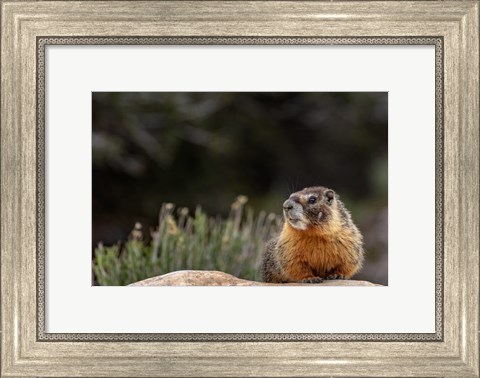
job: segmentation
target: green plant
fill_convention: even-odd
[[[257,214],[250,208],[244,208],[248,198],[239,196],[232,205],[229,216],[225,219],[218,217],[210,217],[198,206],[192,216],[187,208],[175,208],[174,204],[167,203],[162,205],[157,228],[151,232],[151,238],[148,242],[143,240],[142,226],[137,222],[126,243],[106,247],[101,243],[96,247],[93,269],[98,285],[124,285],[147,278],[179,270],[219,270],[244,279],[260,280],[260,264],[265,242],[276,235],[280,230],[282,223],[282,217],[261,211]]]

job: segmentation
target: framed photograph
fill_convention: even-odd
[[[94,284],[99,286],[140,285],[190,286],[215,285],[219,286],[273,284],[366,285],[360,279],[388,285],[388,92],[93,92],[92,97],[92,228]],[[317,184],[327,182],[334,190]],[[55,185],[57,191],[67,190]]]
[[[85,2],[1,1],[1,377],[322,376],[434,376],[479,377],[479,1],[311,2],[151,1]]]

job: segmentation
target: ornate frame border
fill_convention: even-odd
[[[36,141],[37,146],[36,217],[37,258],[36,262],[37,284],[36,288],[37,292],[37,342],[70,341],[79,342],[86,341],[165,342],[220,341],[224,342],[245,341],[336,341],[443,341],[444,331],[444,260],[443,256],[444,240],[444,98],[444,37],[92,37],[73,37],[37,37],[36,48],[37,59],[36,63],[37,103],[36,122],[37,126]],[[103,333],[45,333],[45,154],[45,50],[47,45],[435,45],[435,51],[435,333],[389,333],[367,334],[359,333],[341,334],[319,333],[287,334],[197,334],[123,333],[119,334]]]

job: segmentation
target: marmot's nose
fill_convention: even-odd
[[[283,205],[283,208],[288,211],[289,210],[291,210],[294,206],[294,201],[293,201],[290,199],[289,199],[285,201]]]

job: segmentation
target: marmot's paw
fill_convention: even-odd
[[[328,275],[325,279],[329,280],[342,279],[343,281],[344,277],[342,274],[341,274],[332,274]]]
[[[312,278],[307,278],[300,281],[303,283],[321,283],[325,280],[323,278],[319,277],[310,277]]]

